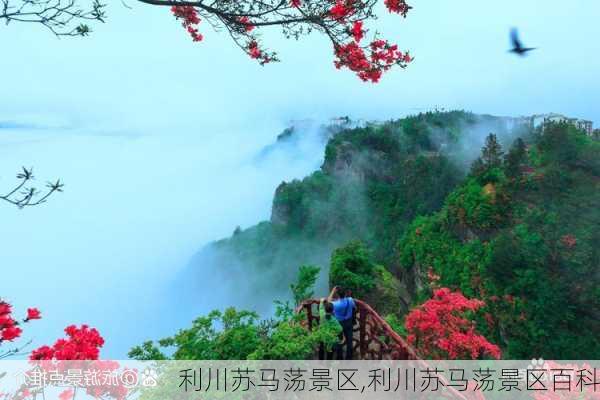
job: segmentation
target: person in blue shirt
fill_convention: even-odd
[[[346,351],[346,360],[352,360],[353,356],[353,335],[354,315],[356,307],[355,301],[350,297],[350,293],[336,286],[332,290],[327,300],[333,304],[333,314],[342,327],[343,335],[345,341]],[[338,346],[338,359],[342,359],[342,346]]]

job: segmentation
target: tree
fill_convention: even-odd
[[[490,133],[486,138],[484,147],[482,149],[481,156],[472,163],[471,172],[481,183],[488,182],[494,182],[498,180],[503,159],[503,153],[502,148],[495,134]]]
[[[491,343],[484,337],[476,333],[474,323],[468,317],[468,313],[473,312],[484,306],[483,300],[467,299],[459,292],[453,292],[446,287],[435,290],[432,298],[410,312],[406,318],[406,329],[408,333],[408,341],[417,351],[421,357],[435,359],[477,359],[487,356],[498,359],[502,356],[499,347]]]
[[[482,159],[485,166],[489,168],[492,168],[501,166],[503,153],[502,148],[495,134],[491,133],[486,137],[485,145],[482,150]]]
[[[314,286],[320,272],[320,268],[316,266],[305,265],[300,267],[298,275],[297,283],[289,285],[291,290],[294,298],[295,304],[298,305],[303,301],[310,298],[314,295]]]
[[[57,192],[62,192],[63,184],[58,180],[55,182],[48,182],[46,186],[47,190],[46,192],[40,195],[40,191],[34,187],[27,187],[26,185],[34,179],[33,170],[23,167],[22,172],[18,173],[16,177],[20,182],[11,190],[4,195],[0,195],[0,199],[21,208],[29,206],[35,206],[46,202],[47,199],[53,194]]]
[[[508,153],[506,155],[504,160],[505,170],[506,175],[510,178],[518,178],[521,174],[521,169],[522,165],[526,159],[527,152],[525,143],[521,138],[517,138],[514,142]]]
[[[297,39],[314,31],[324,34],[332,43],[335,57],[334,64],[338,69],[346,68],[352,71],[363,81],[378,82],[383,74],[394,66],[404,68],[413,60],[408,52],[400,51],[397,45],[391,43],[375,34],[371,35],[369,41],[364,40],[368,32],[364,22],[376,20],[377,16],[375,10],[378,0],[249,0],[209,2],[202,0],[136,0],[141,3],[156,6],[168,6],[195,43],[202,42],[203,36],[198,29],[201,22],[205,21],[216,30],[224,29],[239,48],[262,65],[279,60],[276,52],[268,50],[262,46],[259,32],[269,27],[280,27],[284,37]],[[91,20],[103,22],[106,17],[104,11],[105,5],[98,0],[93,0],[87,8],[80,8],[78,0],[0,0],[4,4],[0,11],[0,18],[10,22],[30,22],[42,24],[58,36],[86,36],[91,30],[84,22]],[[403,0],[383,0],[388,12],[406,17],[411,7]]]
[[[329,283],[331,287],[336,286],[351,290],[354,297],[360,298],[364,296],[375,287],[375,278],[374,273],[376,266],[372,261],[369,251],[361,241],[352,241],[346,245],[335,250],[332,255],[329,279]]]
[[[276,310],[273,318],[262,320],[253,312],[229,308],[222,312],[216,310],[195,320],[191,328],[181,330],[174,336],[154,342],[147,342],[133,348],[128,355],[135,360],[162,360],[166,359],[185,360],[286,360],[309,359],[313,356],[317,346],[322,342],[330,348],[339,341],[339,331],[334,324],[321,324],[315,329],[307,330],[302,313],[295,313],[289,302],[275,301]],[[309,266],[302,266],[299,272],[298,282],[290,286],[297,302],[312,296],[313,286],[319,271],[319,267]],[[166,357],[161,348],[175,349],[171,357]]]

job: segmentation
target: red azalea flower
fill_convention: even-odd
[[[405,58],[405,54],[399,51],[397,45],[392,45],[384,40],[379,39],[371,42],[368,46],[362,47],[355,41],[345,44],[336,46],[335,52],[336,58],[334,64],[338,69],[345,67],[356,73],[362,81],[378,82],[383,73],[387,71],[394,65],[406,66]]]
[[[8,327],[3,329],[0,333],[1,337],[0,337],[2,340],[11,341],[17,338],[21,335],[22,331],[19,327],[15,326],[10,326]]]
[[[354,12],[353,7],[347,2],[337,1],[335,5],[329,10],[329,13],[333,19],[338,20],[344,20],[348,16]]]
[[[28,308],[27,310],[27,314],[26,321],[33,320],[41,319],[41,312],[36,308]]]
[[[384,4],[388,9],[390,13],[397,13],[403,15],[401,16],[406,16],[407,13],[410,8],[406,3],[404,0],[384,0]]]
[[[203,36],[199,32],[197,28],[195,28],[201,21],[195,8],[191,6],[171,6],[171,11],[177,19],[182,19],[182,25],[187,31],[192,38],[194,42],[198,42],[203,40]]]
[[[352,34],[356,42],[360,42],[364,36],[365,31],[361,28],[363,28],[363,22],[361,21],[355,21],[352,28]]]
[[[52,347],[44,346],[32,352],[30,359],[35,360],[48,360],[52,359],[61,360],[97,360],[99,356],[99,350],[104,344],[104,340],[96,329],[83,325],[79,328],[73,325],[65,328],[68,338],[57,340]]]
[[[420,306],[412,310],[406,318],[406,328],[408,332],[408,340],[411,345],[415,346],[422,357],[436,359],[476,359],[483,355],[487,355],[498,360],[501,355],[499,347],[491,343],[484,337],[476,333],[474,323],[465,316],[468,312],[476,311],[485,305],[483,301],[475,299],[467,299],[459,292],[452,292],[447,288],[442,288],[434,291],[433,297]]]
[[[248,48],[250,55],[251,58],[256,59],[260,58],[262,54],[262,51],[259,49],[258,44],[256,41],[251,41],[248,46]]]
[[[0,316],[3,315],[10,314],[12,310],[12,306],[8,303],[0,301]]]
[[[0,330],[3,329],[14,326],[15,324],[15,322],[13,318],[8,315],[0,315]]]
[[[43,346],[31,352],[30,359],[33,360],[52,360],[54,356],[54,350],[48,346]]]
[[[243,16],[238,19],[239,22],[244,25],[244,28],[246,32],[250,32],[256,28],[255,26],[250,23],[250,19],[246,16]]]

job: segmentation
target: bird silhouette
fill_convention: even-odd
[[[513,48],[509,51],[516,54],[520,56],[525,56],[528,52],[537,49],[535,48],[529,48],[523,47],[523,46],[519,38],[518,32],[516,28],[512,28],[510,32],[510,38]]]

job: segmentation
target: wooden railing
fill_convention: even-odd
[[[359,354],[359,359],[368,360],[368,359],[379,360],[391,359],[394,360],[414,360],[418,359],[415,351],[405,340],[394,331],[384,319],[380,316],[367,304],[362,301],[354,299],[357,307],[356,321],[354,328],[353,343],[355,354]],[[305,313],[307,327],[310,331],[314,327],[318,326],[319,320],[319,311],[318,313],[319,300],[313,299],[304,301],[298,308],[296,312]]]
[[[419,359],[414,349],[400,336],[387,323],[372,307],[360,300],[354,299],[357,306],[356,322],[354,326],[353,344],[355,354],[359,354],[361,360],[417,360],[418,365],[424,368],[428,368],[427,361]],[[305,313],[306,317],[305,322],[307,329],[311,330],[319,325],[319,315],[318,308],[320,301],[315,299],[310,299],[301,303],[296,310],[297,313]],[[479,397],[466,395],[451,387],[447,387],[441,398],[468,400]],[[447,381],[441,376],[442,383],[447,386]]]

